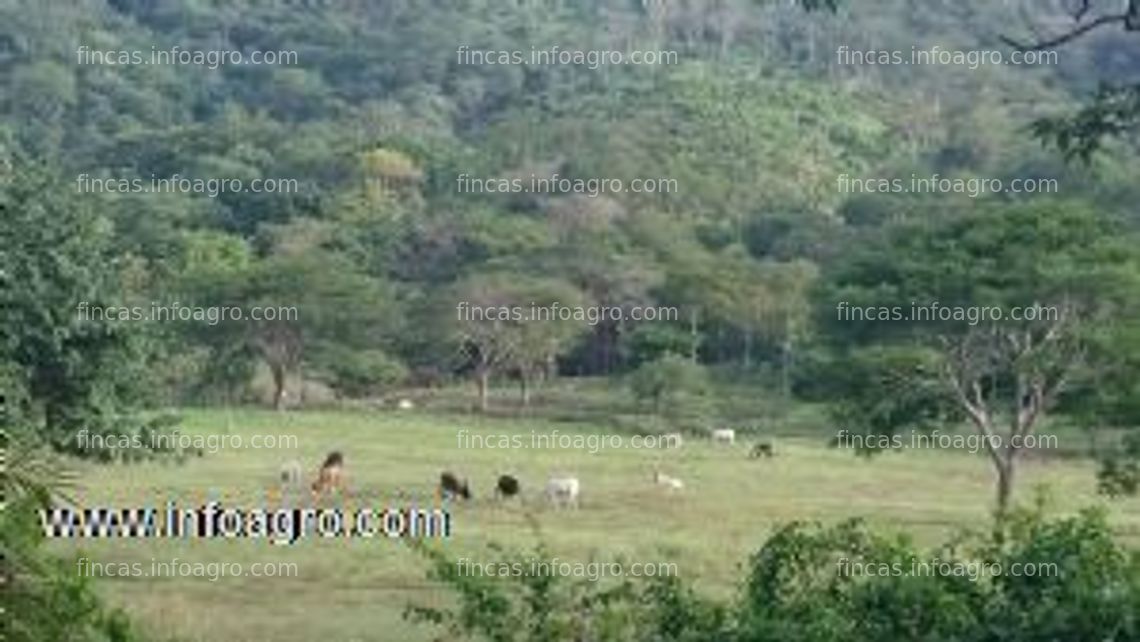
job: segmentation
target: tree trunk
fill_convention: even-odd
[[[523,408],[529,408],[530,404],[530,395],[529,376],[526,370],[522,369],[519,374],[521,399]]]
[[[479,412],[485,412],[488,410],[488,398],[489,376],[490,372],[488,368],[480,367],[476,373],[478,389],[479,405]]]
[[[982,437],[985,450],[992,462],[997,478],[995,511],[999,518],[1006,514],[1013,492],[1015,477],[1015,463],[1016,451],[1007,443],[1003,446],[995,443],[995,436],[1000,434],[994,428],[990,414],[978,405],[972,405],[963,394],[961,398],[964,407],[969,415],[978,435]],[[1003,440],[1008,442],[1017,431],[1013,431],[1008,438]],[[976,383],[973,390],[981,390]]]
[[[1089,457],[1095,458],[1099,458],[1101,454],[1097,428],[1091,425],[1086,428],[1088,445],[1087,448],[1087,453]]]
[[[744,338],[743,363],[745,370],[751,370],[752,362],[753,338],[753,331],[750,327],[745,329]]]
[[[1002,462],[996,465],[997,477],[998,475],[997,484],[996,508],[998,516],[1004,516],[1007,512],[1012,496],[1015,477],[1015,465],[1012,455],[1007,455]]]
[[[620,330],[616,323],[606,321],[597,325],[591,340],[591,345],[585,365],[588,374],[599,374],[611,375],[616,365],[616,345]]]
[[[697,363],[699,342],[699,312],[694,308],[690,313],[690,328],[691,338],[690,359],[693,363]]]
[[[285,368],[280,364],[270,364],[271,371],[274,384],[274,397],[273,406],[275,410],[283,410],[284,404],[286,376]]]
[[[792,346],[790,341],[785,341],[782,347],[781,370],[781,383],[782,395],[786,398],[790,396],[791,388],[790,373],[792,354]]]

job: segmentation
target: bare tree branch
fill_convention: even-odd
[[[949,341],[944,339],[945,352],[947,357],[943,372],[958,402],[966,412],[978,432],[983,435],[986,450],[997,468],[1001,469],[1004,464],[1001,458],[1001,454],[995,445],[994,431],[992,425],[992,416],[987,406],[978,375],[971,372],[969,351],[965,346],[973,337],[967,337],[958,345],[951,345]]]
[[[1085,34],[1106,25],[1121,23],[1126,30],[1140,30],[1140,0],[1130,0],[1127,11],[1117,14],[1112,14],[1101,16],[1083,24],[1079,24],[1068,31],[1059,35],[1034,42],[1023,42],[1004,35],[998,38],[1003,42],[1019,52],[1039,51],[1060,46]],[[1077,23],[1084,19],[1090,9],[1090,0],[1084,0],[1080,6],[1072,16]]]
[[[1074,9],[1070,14],[1074,21],[1077,23],[1081,22],[1088,13],[1091,8],[1091,0],[1082,0],[1079,6]]]

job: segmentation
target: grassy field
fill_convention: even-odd
[[[453,537],[443,545],[477,560],[487,559],[483,546],[492,541],[527,548],[535,542],[524,513],[533,512],[552,553],[565,560],[611,559],[621,555],[628,561],[675,563],[680,574],[710,593],[726,595],[738,580],[738,567],[776,525],[795,519],[835,520],[863,515],[886,528],[905,528],[925,542],[937,542],[960,527],[984,525],[992,497],[991,468],[982,455],[919,450],[888,454],[870,461],[824,447],[823,438],[777,437],[775,459],[749,460],[746,445],[717,446],[693,436],[678,450],[606,449],[595,454],[579,449],[459,449],[458,430],[485,437],[517,433],[528,441],[532,432],[589,433],[589,429],[564,423],[391,411],[272,412],[253,410],[186,411],[184,434],[296,435],[298,449],[229,449],[185,462],[102,467],[83,465],[76,497],[88,505],[142,506],[174,500],[187,504],[211,497],[229,506],[261,506],[283,463],[296,458],[313,470],[330,449],[344,452],[356,505],[405,505],[396,493],[428,499],[442,468],[470,477],[475,500],[453,508]],[[408,602],[432,603],[446,595],[424,580],[424,563],[396,541],[307,539],[290,546],[273,546],[262,540],[162,540],[57,542],[56,549],[81,548],[98,563],[163,561],[294,562],[299,572],[296,578],[125,578],[100,580],[99,589],[158,633],[193,640],[427,640],[432,631],[403,621],[401,615]],[[1038,483],[1048,485],[1059,513],[1104,502],[1094,494],[1093,465],[1088,461],[1035,459],[1024,463],[1018,489],[1025,498]],[[579,511],[543,508],[538,490],[552,470],[575,473],[584,484]],[[1106,504],[1116,530],[1130,542],[1140,541],[1140,498]],[[497,474],[510,470],[524,482],[524,505],[499,505],[489,496]],[[652,484],[653,466],[684,480],[686,489],[672,494]],[[598,425],[592,432],[609,435],[615,431]]]

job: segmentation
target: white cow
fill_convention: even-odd
[[[733,444],[735,441],[735,433],[734,429],[728,428],[723,428],[721,429],[714,429],[712,432],[712,438],[715,443],[728,444]]]
[[[546,488],[546,494],[551,503],[557,506],[571,506],[577,508],[580,491],[580,483],[578,478],[574,477],[553,477],[549,479]]]
[[[414,403],[410,399],[404,398],[398,401],[397,406],[398,410],[410,410],[414,408]]]
[[[671,490],[681,490],[684,486],[683,482],[678,478],[671,477],[655,470],[654,473],[654,480],[655,484],[665,487]]]

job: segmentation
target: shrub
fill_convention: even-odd
[[[670,354],[684,354],[690,349],[693,340],[690,334],[685,330],[680,329],[668,324],[647,323],[636,326],[624,341],[630,363],[636,367],[658,360]]]
[[[5,588],[0,592],[0,606],[5,614],[3,624],[3,639],[12,642],[66,641],[71,642],[139,642],[143,639],[122,611],[106,607],[94,592],[93,580],[78,573],[76,561],[54,557],[42,549],[44,535],[39,520],[39,510],[46,506],[58,483],[53,477],[42,449],[30,450],[26,447],[30,442],[16,435],[10,444],[14,447],[8,452],[10,468],[5,470],[3,492],[9,503],[0,513],[0,580]]]
[[[457,594],[458,604],[450,609],[410,604],[404,617],[447,630],[448,639],[488,640],[495,642],[576,642],[584,639],[599,642],[627,642],[631,641],[680,642],[716,639],[726,631],[727,615],[725,608],[703,600],[674,577],[653,577],[637,583],[623,579],[597,581],[587,577],[566,577],[526,572],[534,560],[551,560],[550,554],[540,544],[528,555],[491,545],[488,558],[480,564],[495,566],[497,575],[460,571],[465,561],[451,558],[438,549],[412,544],[430,563],[428,577],[441,582]]]
[[[334,358],[327,366],[332,375],[331,386],[340,393],[353,397],[361,397],[380,392],[386,387],[399,383],[407,377],[407,370],[400,361],[379,350],[337,350]]]
[[[1048,521],[1038,512],[1016,512],[985,536],[969,535],[932,551],[919,551],[906,538],[888,539],[874,534],[857,521],[830,528],[795,523],[774,535],[754,558],[740,611],[739,639],[868,642],[885,640],[1042,642],[1046,640],[1134,641],[1140,633],[1140,556],[1116,545],[1102,514],[1088,511],[1072,518]],[[844,558],[848,569],[890,569],[885,573],[842,573]],[[932,565],[916,573],[911,565],[917,561]],[[1033,565],[1034,575],[1026,574],[1027,563]]]
[[[651,403],[654,413],[681,405],[689,397],[698,397],[706,391],[708,386],[708,378],[705,370],[702,366],[676,354],[669,353],[653,361],[644,363],[630,375],[630,386],[633,393],[639,401]]]
[[[1097,476],[1099,493],[1113,497],[1135,495],[1140,489],[1140,433],[1135,431],[1126,435],[1120,448],[1109,453],[1101,458]]]
[[[729,603],[717,603],[699,596],[679,578],[625,579],[608,584],[551,576],[474,577],[458,573],[456,562],[437,550],[420,548],[432,562],[431,576],[458,594],[456,607],[410,607],[408,616],[446,628],[451,639],[492,640],[496,642],[580,640],[650,642],[713,640],[721,642],[880,642],[886,640],[934,642],[1041,642],[1067,640],[1129,642],[1140,639],[1140,554],[1115,543],[1103,514],[1094,511],[1050,521],[1038,510],[1012,512],[985,534],[966,533],[933,550],[920,550],[908,537],[879,535],[858,519],[830,527],[796,522],[777,530],[749,560],[740,595]],[[498,563],[527,563],[525,557],[500,552]]]

